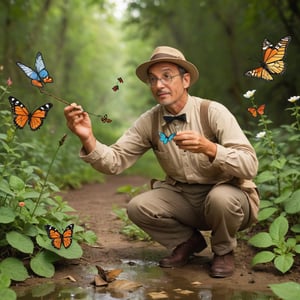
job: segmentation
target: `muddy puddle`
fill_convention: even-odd
[[[95,287],[92,283],[95,277],[98,273],[97,268],[83,269],[86,284],[80,284],[64,278],[59,284],[46,279],[44,283],[24,289],[16,288],[19,300],[32,300],[41,299],[45,300],[68,299],[100,300],[127,299],[169,299],[210,300],[276,300],[280,299],[273,295],[271,291],[259,292],[255,291],[255,285],[250,289],[245,290],[239,285],[228,286],[228,284],[222,284],[222,279],[217,279],[214,284],[209,284],[194,277],[192,273],[183,269],[179,271],[174,271],[174,269],[163,269],[158,267],[156,262],[151,262],[127,260],[122,260],[121,264],[108,267],[109,270],[121,270],[116,279],[104,287]]]

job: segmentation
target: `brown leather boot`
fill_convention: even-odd
[[[193,235],[187,241],[182,243],[175,248],[170,256],[166,257],[159,261],[159,266],[164,268],[179,267],[184,265],[187,263],[190,256],[191,255],[196,252],[199,252],[205,249],[207,246],[206,242],[202,235],[197,231],[195,231]]]
[[[235,266],[234,265],[234,256],[233,251],[232,251],[227,254],[221,256],[214,254],[214,255],[210,272],[210,276],[216,278],[222,278],[230,276],[234,273]]]

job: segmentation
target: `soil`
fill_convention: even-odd
[[[87,184],[76,190],[70,190],[62,194],[64,199],[76,210],[80,217],[82,224],[96,233],[98,237],[98,247],[83,246],[84,254],[80,260],[64,262],[57,267],[53,281],[59,282],[68,275],[72,275],[77,280],[76,284],[80,286],[89,286],[91,283],[91,278],[87,277],[82,270],[84,266],[99,265],[106,269],[113,265],[121,265],[123,260],[130,261],[152,261],[156,262],[168,253],[166,249],[157,243],[152,242],[132,241],[120,233],[123,223],[115,215],[112,211],[113,204],[119,207],[125,207],[129,199],[127,195],[116,193],[117,188],[124,185],[129,185],[137,187],[149,182],[149,179],[137,176],[107,176],[104,183]],[[261,265],[251,269],[251,260],[255,253],[255,249],[251,248],[243,239],[240,239],[235,254],[236,271],[232,277],[223,279],[216,279],[209,277],[208,272],[212,254],[209,247],[197,256],[196,256],[185,266],[181,268],[167,269],[163,269],[170,273],[181,276],[191,281],[198,281],[204,283],[208,286],[215,286],[221,284],[224,288],[229,287],[235,287],[242,290],[259,291],[265,292],[269,290],[268,285],[271,283],[277,283],[290,281],[299,282],[300,276],[300,270],[299,259],[291,271],[283,276],[271,265]],[[25,285],[30,286],[46,280],[41,278],[31,278],[26,281]],[[209,241],[209,233],[205,233],[205,234]]]

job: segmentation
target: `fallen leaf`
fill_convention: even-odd
[[[105,281],[108,281],[106,277],[106,273],[105,271],[101,266],[97,265],[96,266],[96,267],[98,271],[99,276]]]
[[[107,286],[108,284],[108,282],[103,279],[100,275],[95,275],[94,278],[94,282],[93,282],[96,287]]]
[[[123,270],[121,269],[113,269],[115,270],[105,271],[106,276],[106,280],[109,282],[111,282],[115,280],[118,276],[119,274],[123,272]]]
[[[189,295],[195,293],[193,291],[187,290],[183,290],[179,288],[173,290],[175,291],[175,292],[179,294],[185,295]]]
[[[120,291],[125,291],[132,292],[142,286],[142,284],[137,282],[125,280],[116,280],[109,284],[108,288],[109,290]]]
[[[198,281],[197,281],[195,281],[190,284],[197,286],[204,284],[203,283]]]
[[[69,275],[62,278],[67,279],[68,279],[73,282],[76,282],[76,280],[73,276]]]
[[[167,293],[165,291],[162,291],[158,292],[154,292],[148,293],[148,296],[152,298],[153,299],[167,299],[169,298]]]

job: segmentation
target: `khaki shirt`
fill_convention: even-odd
[[[159,139],[153,142],[152,123],[154,114],[158,114],[158,131],[163,131],[168,137],[171,133],[183,130],[193,130],[203,134],[200,119],[200,104],[202,99],[197,97],[189,96],[187,103],[179,114],[186,113],[187,121],[183,122],[178,120],[168,124],[163,120],[163,115],[170,115],[163,106],[157,105],[152,108],[141,115],[132,126],[113,145],[109,146],[103,144],[97,141],[95,150],[86,155],[83,148],[80,153],[80,157],[99,171],[106,174],[118,174],[135,163],[146,151],[152,148],[152,144],[157,143],[154,152],[160,164],[167,176],[177,181],[185,183],[215,184],[230,181],[236,178],[240,179],[245,182],[247,187],[251,188],[255,186],[251,179],[256,175],[258,167],[257,157],[253,148],[238,124],[235,118],[226,107],[216,101],[211,101],[208,112],[209,125],[217,140],[217,152],[215,158],[211,163],[207,156],[201,153],[194,153],[182,150],[177,147],[174,141],[163,144]]]

